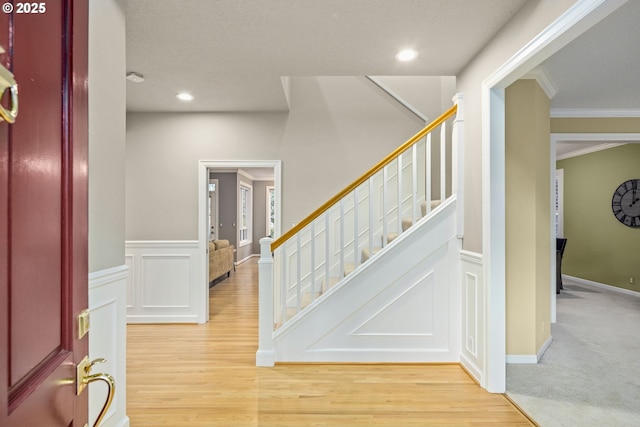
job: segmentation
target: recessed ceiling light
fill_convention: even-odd
[[[414,60],[418,56],[418,52],[416,50],[410,49],[406,49],[399,51],[395,56],[396,60],[400,61],[401,62],[406,62]]]
[[[181,92],[176,95],[176,97],[179,99],[183,101],[191,101],[195,98],[189,93],[185,92]]]
[[[126,79],[128,80],[135,83],[140,83],[144,81],[144,76],[136,72],[129,72],[128,74],[127,72]]]

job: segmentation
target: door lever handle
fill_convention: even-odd
[[[97,418],[93,426],[94,427],[98,427],[105,415],[113,400],[115,392],[115,380],[111,375],[104,373],[89,374],[92,368],[95,364],[106,362],[107,359],[99,358],[89,362],[88,357],[86,356],[77,366],[77,394],[79,395],[84,389],[89,384],[96,381],[104,381],[108,387],[108,393],[106,401]]]

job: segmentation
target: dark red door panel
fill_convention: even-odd
[[[87,19],[87,0],[57,0],[44,2],[46,8],[39,13],[21,14],[14,12],[0,17],[0,45],[8,52],[0,57],[3,65],[12,71],[19,86],[19,114],[14,124],[0,123],[0,343],[0,427],[51,426],[83,426],[87,420],[87,393],[76,397],[75,365],[87,354],[87,337],[78,340],[75,321],[77,314],[87,306],[87,185]],[[7,108],[11,102],[5,93],[2,104]]]

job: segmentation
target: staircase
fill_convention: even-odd
[[[459,353],[459,308],[457,255],[462,235],[461,183],[462,123],[461,95],[454,106],[297,225],[275,241],[267,238],[261,240],[258,365],[271,367],[275,361],[352,362],[457,361]]]

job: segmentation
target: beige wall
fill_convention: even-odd
[[[632,118],[555,118],[551,119],[551,133],[640,133],[640,117],[634,117]]]
[[[126,107],[125,62],[125,6],[123,0],[92,0],[89,4],[89,272],[95,272],[124,264],[124,255],[125,225],[124,221],[125,161],[125,111]]]
[[[550,241],[550,164],[549,119],[550,103],[548,98],[535,80],[519,80],[506,89],[505,115],[506,121],[506,245],[507,355],[534,355],[550,336],[550,262],[551,258]]]
[[[465,98],[465,229],[464,249],[482,253],[482,164],[480,160],[482,156],[482,116],[483,118],[481,91],[482,82],[501,66],[528,42],[543,30],[577,1],[575,0],[542,0],[527,2],[507,24],[461,73],[457,79],[457,91],[463,93]]]
[[[420,129],[424,124],[413,115],[399,108],[362,77],[297,77],[290,79],[291,99],[291,113],[199,113],[193,114],[131,113],[127,115],[126,176],[126,240],[197,240],[197,174],[198,160],[283,160],[282,226],[285,231],[343,188]]]

